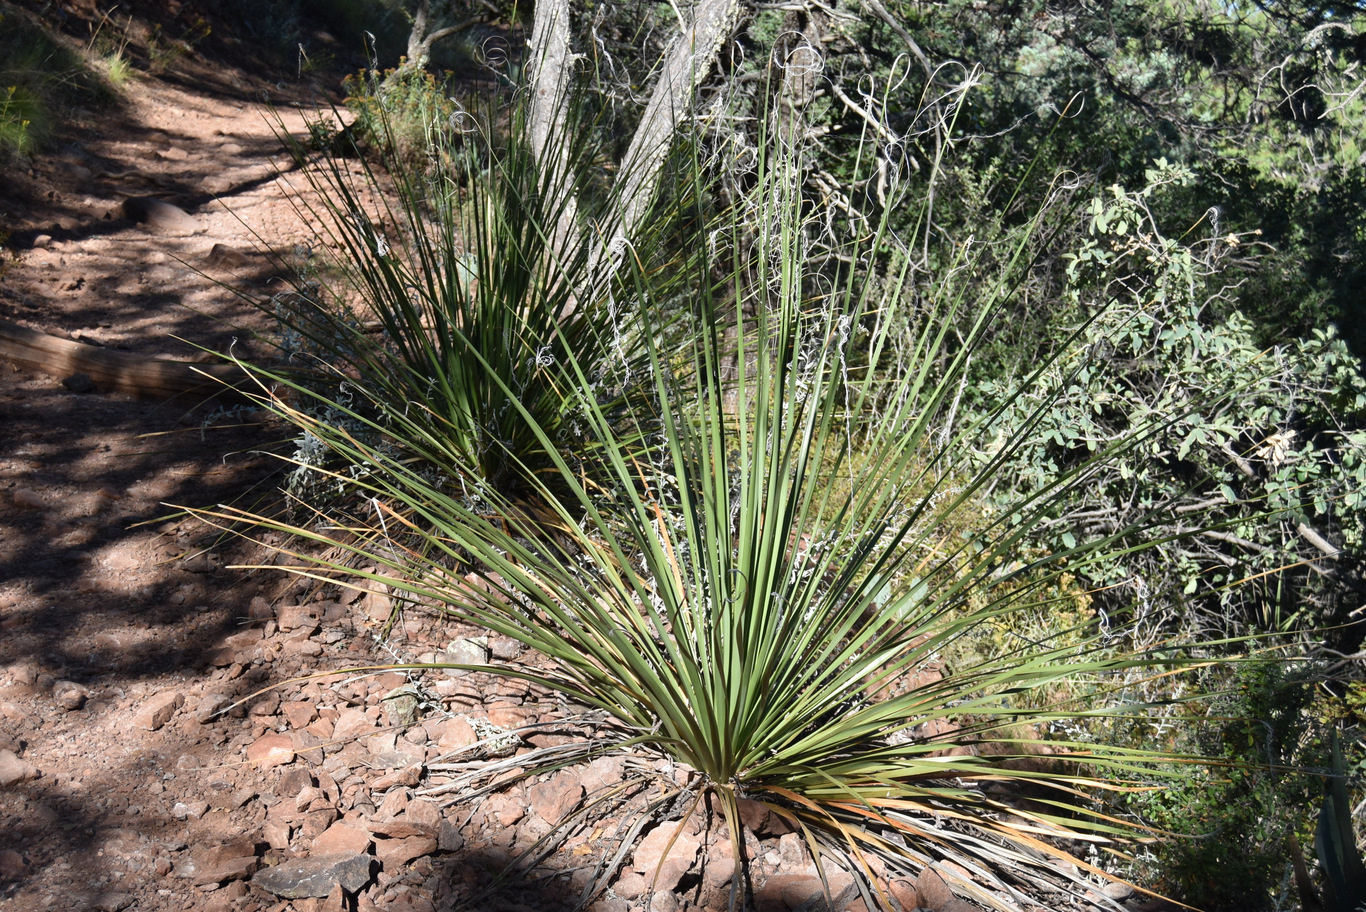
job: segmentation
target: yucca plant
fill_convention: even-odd
[[[1158,706],[1169,723],[1177,700],[1155,683],[1194,661],[1189,650],[1125,653],[1122,632],[1097,619],[936,674],[925,673],[962,637],[1036,607],[1057,580],[1146,544],[1141,526],[1020,561],[1025,537],[1092,469],[1159,432],[1170,417],[1158,415],[1006,511],[983,517],[975,498],[1034,427],[1024,421],[984,459],[967,457],[995,435],[991,421],[941,434],[968,359],[1011,287],[1004,275],[984,300],[947,279],[931,304],[914,301],[885,226],[822,241],[837,274],[822,274],[807,249],[818,228],[801,196],[798,153],[777,141],[762,145],[745,193],[719,225],[664,207],[695,240],[668,279],[628,257],[611,331],[641,342],[649,396],[609,400],[600,395],[599,367],[572,342],[577,326],[553,286],[536,286],[549,302],[527,345],[554,351],[554,397],[580,421],[589,450],[560,452],[562,418],[525,394],[524,377],[473,338],[473,324],[461,316],[447,322],[449,336],[383,362],[442,391],[469,373],[502,404],[489,421],[515,421],[532,443],[490,434],[488,456],[515,484],[489,486],[478,501],[405,454],[429,454],[478,429],[435,394],[411,404],[368,395],[363,406],[337,400],[325,414],[272,398],[266,403],[328,449],[342,468],[318,469],[365,506],[341,529],[223,511],[201,515],[291,533],[305,542],[297,572],[349,582],[360,557],[379,570],[360,575],[529,645],[551,664],[499,666],[606,714],[619,743],[670,759],[689,795],[682,816],[720,809],[734,845],[742,848],[739,802],[757,801],[802,834],[814,858],[852,872],[870,905],[886,905],[868,858],[905,872],[948,858],[973,873],[954,886],[999,909],[1026,901],[1021,884],[1042,880],[1077,893],[1092,886],[1098,865],[1065,849],[1075,840],[1115,848],[1135,831],[1097,810],[1096,793],[1121,788],[1166,754],[1071,736],[1088,717],[1144,714]],[[342,232],[356,260],[394,302],[387,336],[429,338],[427,300],[466,300],[450,258],[466,249],[454,234],[402,272],[378,248],[373,227]],[[552,536],[514,520],[528,491],[551,517]],[[551,217],[528,201],[525,237],[552,235]],[[705,169],[694,145],[688,199],[706,198]],[[521,249],[484,252],[474,284]],[[662,343],[681,307],[693,328],[681,342]],[[979,308],[967,338],[949,335],[959,310]],[[412,286],[433,290],[409,307]],[[680,275],[693,294],[678,298]]]
[[[614,409],[627,397],[645,352],[614,318],[609,276],[590,268],[592,250],[568,248],[555,227],[575,215],[570,200],[591,145],[584,142],[540,162],[526,142],[517,110],[498,110],[492,101],[480,117],[461,110],[447,120],[428,122],[427,159],[416,162],[390,151],[377,161],[350,158],[343,138],[319,155],[296,143],[289,144],[307,186],[295,197],[300,214],[318,233],[316,255],[294,273],[294,288],[265,302],[282,324],[281,345],[288,367],[256,371],[263,382],[289,389],[291,406],[305,413],[331,416],[318,427],[319,437],[300,438],[297,479],[313,478],[336,431],[357,432],[395,458],[464,491],[470,504],[497,495],[513,502],[535,493],[527,478],[554,466],[547,453],[581,451],[594,445],[583,433],[580,396]],[[569,363],[591,380],[591,389],[577,385]],[[386,113],[379,108],[372,129],[389,129]]]

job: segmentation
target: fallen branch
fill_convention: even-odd
[[[248,377],[239,366],[228,364],[206,364],[155,358],[101,348],[53,336],[0,320],[0,357],[21,369],[35,371],[64,379],[80,374],[87,376],[98,391],[119,392],[143,399],[165,400],[192,395],[207,399],[233,392]]]

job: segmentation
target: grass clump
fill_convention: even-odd
[[[80,54],[55,39],[28,13],[0,4],[0,155],[33,155],[49,143],[62,116],[74,108],[108,103],[113,97],[111,91]]]
[[[295,459],[345,499],[305,504],[307,523],[219,510],[212,518],[288,533],[305,542],[303,573],[346,581],[363,561],[367,578],[525,644],[551,663],[497,666],[604,715],[604,739],[669,761],[673,784],[644,813],[677,821],[718,812],[741,847],[740,802],[756,802],[799,833],[812,857],[853,874],[868,905],[891,908],[871,859],[891,876],[950,859],[974,873],[955,888],[1009,908],[1021,904],[1020,878],[1077,894],[1093,887],[1101,858],[1066,846],[1118,853],[1141,826],[1106,815],[1096,797],[1169,772],[1180,751],[1103,743],[1076,734],[1089,721],[1178,716],[1184,699],[1156,686],[1204,660],[1191,649],[1135,647],[1080,606],[1061,629],[1037,623],[1051,604],[1078,605],[1077,576],[1149,544],[1143,519],[1053,552],[1025,546],[1064,501],[1113,460],[1160,436],[1180,416],[1155,413],[984,520],[974,511],[1002,468],[1031,442],[1047,407],[1003,430],[993,419],[1029,394],[1048,403],[1066,391],[1063,351],[981,420],[953,422],[962,376],[1013,286],[1007,274],[986,290],[954,284],[961,249],[930,302],[912,293],[911,272],[885,222],[844,232],[823,225],[801,196],[799,153],[780,140],[710,152],[698,132],[682,142],[683,173],[656,207],[651,232],[614,261],[587,243],[566,248],[563,203],[591,149],[565,135],[570,169],[558,173],[522,143],[516,116],[507,146],[484,141],[461,169],[395,170],[399,207],[375,209],[335,161],[318,172],[329,239],[345,265],[338,294],[305,283],[290,298],[300,360],[326,382],[286,381],[261,401],[300,429],[312,455]],[[941,657],[985,631],[1006,631],[1014,649],[960,650],[962,663],[944,669]],[[741,175],[722,206],[711,175]],[[741,864],[733,895],[747,896]]]

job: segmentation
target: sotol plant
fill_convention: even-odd
[[[333,456],[319,471],[361,506],[342,522],[302,526],[221,508],[207,517],[295,535],[300,572],[344,582],[376,581],[530,646],[551,665],[503,664],[501,671],[540,683],[605,715],[616,744],[672,761],[667,794],[644,812],[684,818],[720,809],[734,845],[742,846],[739,802],[756,801],[801,834],[814,857],[853,873],[868,904],[888,907],[870,858],[896,873],[951,859],[973,873],[954,887],[1001,909],[1025,903],[1022,881],[1085,891],[1099,868],[1064,845],[1117,849],[1134,830],[1096,810],[1094,793],[1123,787],[1163,755],[1068,738],[1075,720],[1148,711],[1151,678],[1180,674],[1190,652],[1125,653],[1120,633],[1095,620],[937,674],[926,673],[958,638],[1037,606],[1061,579],[1145,545],[1141,523],[1020,562],[1020,544],[1089,474],[1163,429],[1173,416],[1154,415],[991,518],[976,515],[976,497],[1031,436],[1045,407],[1000,437],[991,417],[943,434],[966,362],[1009,291],[1008,275],[985,297],[955,287],[950,268],[934,302],[914,301],[884,225],[822,239],[820,267],[808,250],[821,229],[800,197],[798,153],[777,140],[722,168],[704,166],[696,136],[680,199],[710,199],[707,175],[744,167],[747,188],[718,222],[683,204],[663,205],[656,219],[690,242],[671,270],[646,268],[658,250],[626,257],[620,283],[550,279],[529,288],[571,288],[597,339],[638,339],[646,396],[603,396],[599,366],[573,342],[579,326],[557,305],[528,325],[525,298],[514,299],[500,338],[555,355],[538,363],[588,446],[565,450],[560,425],[475,338],[488,314],[431,307],[431,301],[467,300],[461,287],[503,289],[506,260],[522,256],[514,234],[457,235],[450,215],[408,227],[421,255],[401,270],[380,248],[375,225],[359,220],[339,240],[358,268],[375,274],[356,288],[382,325],[365,358],[347,357],[344,385],[323,409],[263,394],[263,401]],[[417,375],[437,391],[459,382],[500,394],[497,421],[513,420],[534,446],[493,434],[487,453],[516,484],[485,486],[476,500],[455,479],[475,466],[458,435],[483,433],[481,412],[443,393],[408,401],[395,392]],[[554,213],[526,205],[527,237],[555,236]],[[491,170],[469,172],[475,201],[498,176]],[[451,474],[432,473],[428,456],[449,446]],[[976,307],[968,336],[949,335],[959,312]],[[529,494],[543,509],[537,524],[518,521]],[[661,342],[679,315],[692,330],[679,342]],[[585,251],[565,251],[558,262],[599,263]],[[474,257],[468,275],[455,265],[464,252]],[[322,393],[294,389],[316,407]],[[734,897],[745,899],[739,866]]]

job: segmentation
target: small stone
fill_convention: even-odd
[[[281,704],[280,713],[286,717],[292,729],[302,729],[306,727],[317,718],[317,709],[315,703],[307,700],[301,701],[288,701]]]
[[[207,258],[209,265],[216,268],[239,269],[245,267],[251,262],[250,258],[246,253],[224,244],[218,243],[213,245]]]
[[[280,704],[280,696],[277,690],[269,690],[252,701],[248,708],[248,715],[255,717],[268,716],[275,714]]]
[[[488,637],[461,637],[451,642],[446,649],[448,657],[447,661],[453,664],[470,665],[488,665],[489,657]]]
[[[222,712],[232,705],[232,701],[227,695],[212,693],[205,696],[200,702],[194,713],[194,720],[201,724],[207,724],[211,722]]]
[[[255,853],[255,842],[247,837],[241,837],[225,843],[194,853],[194,883],[204,885],[249,877],[256,871],[260,863]]]
[[[433,853],[437,850],[438,840],[433,836],[411,836],[399,839],[379,839],[375,841],[375,854],[386,872],[393,872],[421,856]]]
[[[284,765],[293,762],[295,755],[293,744],[288,734],[269,733],[260,737],[247,748],[247,760],[262,768]]]
[[[142,729],[150,731],[157,731],[170,721],[174,714],[184,703],[184,696],[179,692],[164,692],[154,697],[145,704],[134,719],[134,725]]]
[[[939,909],[955,898],[953,894],[940,875],[927,866],[921,870],[915,881],[915,889],[920,905],[932,909]]]
[[[132,894],[119,892],[100,893],[90,900],[90,907],[101,912],[120,912],[132,904],[135,898]]]
[[[504,702],[500,702],[489,706],[487,712],[489,722],[497,727],[509,730],[514,730],[527,724],[531,716],[531,711],[520,705]]]
[[[443,819],[439,825],[438,836],[438,851],[445,852],[456,852],[464,847],[464,838],[458,827],[448,820]]]
[[[414,788],[421,782],[422,768],[421,764],[416,764],[387,774],[374,781],[372,788],[377,792],[396,787]]]
[[[40,774],[38,768],[20,758],[12,750],[0,750],[0,787],[8,787],[24,781],[38,778]]]
[[[439,805],[432,801],[424,799],[417,799],[409,802],[404,815],[407,821],[423,830],[425,834],[430,835],[437,832],[442,818]]]
[[[23,876],[28,871],[28,863],[20,853],[12,849],[2,849],[0,853],[0,881],[9,880],[15,880]]]
[[[892,880],[889,886],[889,892],[903,910],[911,910],[920,906],[919,898],[914,885],[910,880],[904,879]]]
[[[349,707],[341,711],[334,723],[332,739],[337,742],[344,743],[372,733],[376,727],[375,722],[368,717],[363,710],[357,707]]]
[[[314,840],[311,849],[312,854],[316,856],[337,855],[354,855],[367,853],[372,842],[370,834],[360,827],[348,821],[337,821]]]
[[[91,377],[85,373],[77,372],[65,378],[61,381],[63,386],[71,392],[78,394],[85,394],[95,391],[96,387]]]
[[[274,793],[279,796],[292,798],[300,794],[303,789],[312,787],[316,784],[313,775],[307,768],[297,767],[282,772]]]
[[[284,850],[290,847],[292,831],[290,825],[282,820],[268,818],[262,827],[262,836],[271,848],[277,850]]]
[[[221,645],[207,650],[204,655],[204,661],[212,667],[222,668],[230,666],[235,662],[235,649],[228,645]]]
[[[679,899],[676,894],[671,891],[665,891],[661,890],[654,893],[650,901],[649,912],[676,912],[680,907]]]
[[[312,841],[318,838],[330,828],[339,817],[339,813],[335,807],[323,807],[308,812],[304,815],[299,832],[304,839]]]
[[[369,883],[372,875],[374,860],[371,856],[357,853],[350,855],[330,855],[291,860],[259,871],[252,879],[252,884],[277,896],[288,899],[329,896],[338,884],[347,893],[356,894]]]
[[[419,695],[416,687],[411,684],[405,684],[390,690],[382,699],[390,725],[413,725],[418,719]]]
[[[480,739],[468,720],[462,717],[454,717],[438,723],[435,727],[435,738],[438,748],[444,752],[456,751],[471,746]]]
[[[149,197],[132,197],[124,200],[121,208],[123,217],[144,225],[158,232],[172,234],[193,234],[203,230],[197,221],[184,210],[172,204]]]
[[[274,610],[270,604],[262,597],[256,595],[252,600],[248,608],[247,615],[247,620],[254,623],[262,623],[273,618],[275,614]]]
[[[1134,895],[1135,891],[1134,887],[1127,883],[1115,881],[1104,885],[1102,889],[1103,894],[1108,898],[1117,902],[1124,902]]]
[[[824,896],[824,888],[819,877],[806,874],[784,874],[771,875],[756,892],[756,898],[761,906],[796,909]]]
[[[324,758],[323,741],[311,731],[304,729],[288,732],[289,737],[294,749],[296,756],[308,763],[321,764]]]
[[[948,901],[941,906],[935,908],[935,912],[981,912],[978,906],[965,900],[955,898]]]
[[[70,711],[80,710],[85,704],[89,696],[89,691],[83,686],[72,681],[62,680],[53,684],[52,693],[54,701],[65,710]]]
[[[546,782],[533,784],[529,789],[531,809],[547,823],[558,824],[577,806],[584,794],[584,788],[576,772],[569,770],[560,770]]]
[[[284,606],[279,609],[277,619],[280,631],[287,632],[298,630],[307,630],[312,633],[317,630],[321,622],[323,611],[317,603],[305,605]]]
[[[45,249],[52,243],[53,239],[50,234],[42,233],[37,235],[33,238],[32,245],[33,249]]]
[[[654,890],[672,890],[692,868],[700,847],[698,838],[685,832],[679,832],[676,824],[666,823],[655,827],[635,847],[632,869],[654,880]]]
[[[16,506],[23,509],[38,510],[46,508],[47,504],[46,498],[32,489],[17,486],[9,491],[11,502]]]
[[[171,809],[171,813],[174,818],[180,820],[190,819],[197,820],[203,817],[208,810],[208,802],[204,800],[197,800],[188,802],[177,802]]]
[[[649,882],[647,877],[635,872],[626,872],[612,885],[613,892],[624,899],[633,900],[643,895],[649,887]]]

